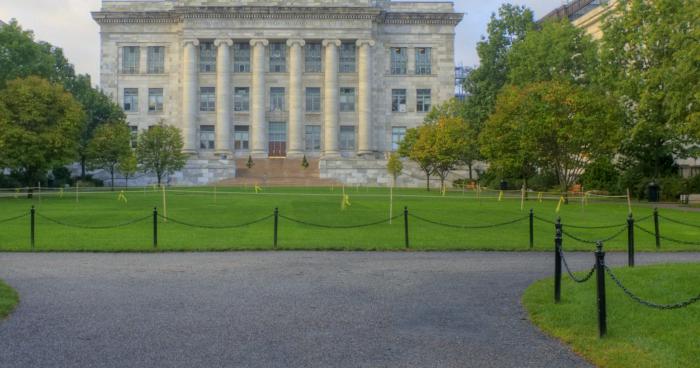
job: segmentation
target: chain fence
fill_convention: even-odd
[[[606,242],[614,239],[618,237],[622,234],[628,229],[626,225],[615,233],[608,237],[594,240],[585,239],[572,234],[562,230],[562,233],[569,238],[582,243],[593,244],[600,242]]]
[[[330,225],[314,223],[296,219],[280,214],[279,217],[286,220],[299,224],[314,227],[333,229],[350,229],[366,227],[374,226],[386,223],[398,219],[404,215],[398,215],[387,219],[383,219],[379,221],[369,223],[354,225]]]
[[[26,214],[23,214],[16,216],[0,220],[0,223],[4,223],[9,222],[25,217],[29,215],[30,214],[24,213]]]
[[[582,278],[578,278],[574,275],[569,266],[566,260],[563,250],[560,249],[559,251],[562,262],[567,273],[572,280],[577,283],[584,283],[588,281],[593,275],[595,271],[595,265],[593,265],[590,271]]]
[[[183,221],[168,217],[158,214],[158,217],[162,219],[167,222],[168,221],[180,225],[193,228],[211,229],[215,230],[232,229],[245,227],[266,221],[275,216],[273,215],[268,215],[259,219],[251,221],[244,223],[232,225],[205,225],[195,224]]]
[[[449,224],[431,220],[414,214],[409,214],[410,217],[417,219],[424,222],[445,227],[455,228],[462,229],[479,229],[492,228],[510,225],[523,221],[529,218],[529,216],[521,217],[508,221],[500,223],[484,225],[459,225]]]
[[[699,301],[700,301],[700,294],[694,297],[684,301],[676,303],[668,304],[660,304],[651,302],[643,299],[630,291],[613,272],[606,264],[604,267],[606,272],[620,289],[629,297],[638,303],[645,306],[656,309],[667,310],[679,309],[687,307]]]
[[[635,228],[636,228],[652,236],[657,236],[661,239],[674,243],[686,245],[696,245],[700,246],[700,242],[695,242],[691,241],[681,240],[673,238],[659,234],[658,235],[654,232],[648,230],[636,224],[635,223]]]
[[[88,225],[72,224],[49,217],[37,212],[36,216],[43,219],[56,224],[67,227],[85,229],[97,230],[108,229],[112,229],[117,228],[124,227],[141,222],[151,218],[151,215],[131,220],[121,223],[113,225],[94,226]]]
[[[677,224],[686,226],[691,227],[699,228],[700,230],[700,225],[694,224],[692,224],[678,220],[673,219],[659,214],[658,217]]]

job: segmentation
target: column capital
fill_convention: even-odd
[[[225,45],[229,47],[231,47],[233,44],[233,40],[229,39],[216,39],[214,42],[214,44],[217,48],[221,46],[221,45]]]
[[[291,47],[297,44],[302,47],[305,46],[305,39],[295,38],[293,39],[288,39],[286,43],[288,47]]]
[[[257,38],[258,39],[251,39],[249,43],[250,43],[250,45],[254,47],[255,46],[258,44],[262,44],[264,46],[268,46],[269,44],[269,40],[265,39],[261,39]]]
[[[322,45],[325,47],[328,47],[329,45],[333,45],[337,47],[340,47],[342,43],[341,40],[337,39],[326,39],[322,41]]]
[[[371,47],[375,46],[376,42],[374,40],[370,39],[360,39],[356,41],[356,46],[360,47],[364,45],[367,45]]]
[[[197,45],[198,47],[200,43],[198,39],[185,39],[182,41],[183,45],[183,46],[187,46],[189,44],[196,47]]]

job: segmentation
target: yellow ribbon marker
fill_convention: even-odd
[[[501,202],[503,200],[504,192],[502,191],[499,192],[498,201]]]
[[[345,210],[347,207],[351,206],[349,198],[349,194],[348,196],[345,191],[345,187],[343,186],[342,190],[341,205],[341,210]]]
[[[256,194],[264,190],[260,187],[260,186],[256,184],[254,188]]]
[[[59,190],[59,197],[62,198],[63,198],[64,193],[64,189],[62,186]]]
[[[538,199],[539,203],[542,203],[543,201],[543,194],[544,193],[540,192],[538,194]]]
[[[119,194],[117,200],[121,202],[122,200],[124,203],[128,203],[128,201],[126,197],[125,193],[122,189]]]
[[[565,201],[564,196],[561,196],[557,206],[555,212],[558,213],[560,212],[561,206]]]
[[[14,197],[15,199],[19,197],[20,190],[21,189],[17,188],[16,187]]]

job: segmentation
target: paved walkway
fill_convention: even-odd
[[[523,291],[532,281],[550,275],[553,264],[550,253],[363,253],[264,252],[256,253],[151,254],[0,254],[0,276],[19,290],[22,302],[10,319],[0,323],[0,367],[417,367],[585,367],[589,366],[558,342],[544,336],[528,323],[519,301]],[[674,261],[700,261],[700,253],[690,254],[639,254],[638,263]],[[573,267],[585,270],[593,261],[593,254],[571,254],[568,258]],[[608,263],[623,264],[624,254],[610,254]]]

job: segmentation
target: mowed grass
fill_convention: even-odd
[[[15,308],[19,301],[19,297],[16,291],[6,284],[0,280],[0,320],[6,318]]]
[[[529,249],[528,211],[531,207],[539,217],[553,222],[560,215],[563,223],[588,226],[620,225],[612,229],[564,229],[577,236],[591,240],[605,238],[625,227],[628,208],[625,201],[609,202],[591,201],[586,207],[576,200],[562,206],[559,214],[555,213],[557,200],[528,200],[522,212],[519,198],[506,198],[498,202],[496,193],[486,193],[478,201],[474,192],[449,192],[446,196],[418,189],[401,189],[394,192],[393,215],[401,215],[404,207],[408,207],[410,213],[434,221],[453,225],[480,226],[522,220],[506,226],[474,229],[444,227],[409,217],[410,248],[416,250],[494,250],[523,251]],[[277,206],[281,215],[325,226],[353,226],[385,220],[389,217],[389,190],[382,188],[345,188],[351,204],[347,209],[341,210],[342,188],[265,188],[257,195],[252,188],[204,188],[170,189],[166,192],[167,216],[173,219],[206,226],[229,226],[248,222],[271,215]],[[78,202],[73,192],[65,192],[62,197],[54,193],[29,200],[24,197],[14,198],[11,193],[0,199],[0,220],[27,213],[33,204],[36,208],[36,251],[152,251],[153,219],[114,229],[90,229],[67,227],[53,223],[41,216],[46,216],[71,225],[96,227],[114,225],[150,216],[155,205],[163,215],[162,192],[151,188],[136,188],[126,191],[127,203],[117,200],[119,192],[80,193]],[[404,250],[404,221],[400,218],[374,226],[347,229],[317,227],[295,223],[283,218],[279,218],[278,249],[297,250]],[[194,228],[160,220],[158,224],[159,251],[270,250],[273,245],[273,218],[262,222],[241,228],[225,229]],[[13,221],[0,223],[0,251],[30,251],[29,217],[24,217]],[[661,228],[664,234],[683,240],[700,242],[700,229],[663,221]],[[552,250],[554,225],[537,220],[535,224],[535,250]],[[662,210],[665,216],[700,225],[700,213]],[[652,251],[656,250],[653,236],[637,231],[636,246],[639,251]],[[664,243],[661,249],[665,251],[700,251],[700,246]],[[627,244],[626,232],[606,244],[607,250],[624,250]],[[594,246],[565,238],[564,245],[565,250],[592,250]],[[634,206],[635,216],[639,218],[651,215],[653,208],[641,203]],[[653,231],[653,222],[649,218],[639,224]]]
[[[571,346],[574,351],[600,367],[632,367],[636,368],[655,367],[700,367],[700,302],[685,308],[674,310],[656,310],[639,304],[628,297],[606,275],[608,336],[598,339],[595,278],[582,285],[572,283],[565,274],[562,286],[562,299],[559,305],[553,303],[553,279],[542,280],[530,286],[524,294],[523,303],[529,314],[532,322],[548,334],[560,339]],[[679,265],[660,265],[612,270],[630,290],[644,299],[657,303],[667,304],[687,300],[700,293],[700,263]]]

